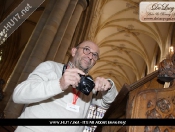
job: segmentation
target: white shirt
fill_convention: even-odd
[[[63,64],[51,61],[47,61],[40,64],[29,76],[26,81],[23,82],[18,85],[17,86],[14,91],[13,96],[13,101],[16,103],[25,104],[29,104],[22,113],[20,117],[18,118],[75,118],[86,118],[86,117],[90,103],[97,105],[105,109],[109,108],[109,105],[113,102],[115,98],[118,93],[114,84],[111,89],[106,92],[99,92],[97,96],[94,96],[93,97],[92,91],[88,96],[81,93],[80,92],[79,98],[78,98],[76,103],[79,107],[79,112],[75,112],[67,110],[66,107],[68,103],[72,103],[74,94],[73,96],[72,88],[69,88],[64,91],[61,90],[59,80],[62,76]],[[68,131],[75,132],[82,132],[84,128],[84,126],[27,126],[23,127],[19,126],[15,132],[21,132],[25,130],[30,130],[36,132],[64,132]]]

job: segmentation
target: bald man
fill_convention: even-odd
[[[22,113],[19,118],[72,118],[76,119],[79,118],[86,118],[89,107],[91,104],[96,105],[104,109],[108,109],[110,105],[114,100],[118,93],[114,83],[111,79],[107,79],[102,77],[97,77],[94,81],[95,85],[92,91],[89,95],[86,95],[76,89],[76,88],[80,82],[80,74],[83,75],[88,74],[88,71],[94,66],[96,62],[99,58],[99,53],[100,53],[98,45],[97,45],[91,41],[84,41],[76,47],[71,50],[72,57],[69,61],[67,65],[65,70],[63,71],[64,64],[59,63],[51,61],[47,61],[40,64],[29,76],[26,81],[19,84],[15,89],[13,95],[13,101],[16,103],[25,104],[29,104]],[[18,126],[15,132],[69,132],[71,129],[71,132],[82,132],[85,126],[49,126]],[[95,93],[98,91],[97,96]]]

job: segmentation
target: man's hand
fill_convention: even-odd
[[[106,79],[102,77],[97,77],[94,82],[95,82],[95,89],[94,87],[95,91],[106,91],[112,87],[110,82]]]
[[[72,87],[76,88],[77,87],[79,82],[80,82],[80,78],[79,74],[84,75],[86,74],[82,71],[76,68],[71,68],[73,69],[66,69],[63,75],[60,79],[60,86],[63,91],[67,89],[71,84],[72,86]]]

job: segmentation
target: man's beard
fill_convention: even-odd
[[[78,68],[83,71],[83,72],[87,74],[91,67],[83,68],[82,63],[81,65],[81,60],[79,60],[77,64]]]
[[[88,69],[84,69],[80,64],[79,69],[81,70],[85,73],[88,73],[89,69],[87,68]]]

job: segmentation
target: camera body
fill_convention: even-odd
[[[82,92],[83,94],[88,95],[89,95],[92,90],[95,86],[95,84],[92,77],[89,75],[81,75],[79,74],[81,78],[80,77],[80,82],[76,88],[78,90]],[[67,69],[67,65],[64,65],[62,73],[63,76],[65,70]]]
[[[90,75],[84,76],[85,75],[80,75],[81,79],[80,80],[80,84],[79,82],[78,87],[75,88],[80,91],[86,95],[90,95],[89,94],[95,86],[95,84],[91,76]]]

